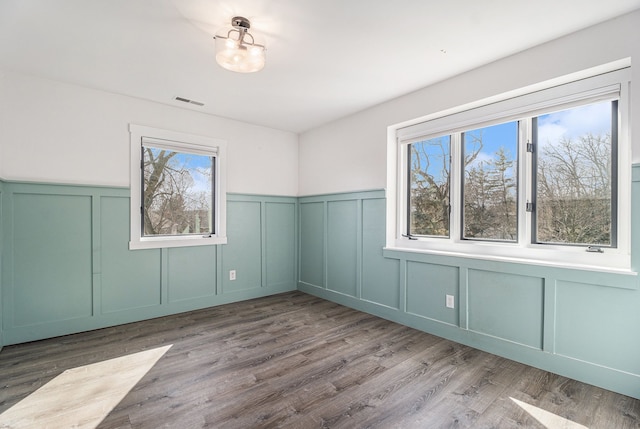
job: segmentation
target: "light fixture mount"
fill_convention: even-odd
[[[222,67],[233,72],[247,73],[256,72],[264,68],[265,62],[265,45],[256,43],[253,35],[248,31],[251,27],[250,21],[246,17],[236,16],[231,19],[231,28],[221,34],[216,35],[214,38],[216,42],[216,61]]]
[[[237,29],[238,30],[244,30],[246,33],[250,28],[250,21],[246,18],[239,16],[237,16],[232,18],[231,22],[233,27]]]

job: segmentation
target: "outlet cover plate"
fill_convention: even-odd
[[[455,297],[452,295],[446,295],[446,307],[449,308],[455,308]]]

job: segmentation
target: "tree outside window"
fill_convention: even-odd
[[[543,115],[534,119],[534,128],[537,136],[536,201],[536,236],[537,242],[611,246],[615,245],[612,233],[615,223],[614,215],[616,210],[612,184],[615,167],[613,154],[615,149],[615,131],[612,124],[616,124],[617,101],[597,103]]]
[[[518,122],[511,122],[477,129],[462,133],[462,141],[464,165],[463,188],[463,237],[469,239],[481,239],[511,241],[517,241],[518,212],[517,207],[517,168]]]
[[[409,198],[410,202],[410,234],[417,235],[449,237],[449,231],[450,203],[449,199],[450,187],[450,136],[443,136],[415,143],[410,145],[410,194]]]
[[[615,194],[616,171],[617,101],[605,101],[509,122],[478,128],[408,144],[408,236],[450,237],[451,222],[459,222],[460,239],[475,240],[517,242],[524,237],[518,237],[518,224],[525,221],[525,210],[518,211],[518,189],[532,189],[533,203],[528,208],[535,222],[529,222],[531,243],[615,247],[616,212],[617,208]],[[517,149],[527,147],[519,131],[521,125],[533,130],[532,166],[528,176],[521,180],[518,176],[518,164],[523,161],[524,150]],[[461,165],[462,177],[459,182],[451,181],[452,142],[459,142],[460,148],[455,162]],[[460,203],[462,219],[451,219],[451,206]],[[451,200],[451,195],[460,195],[460,201]],[[459,193],[451,189],[452,184],[459,187]]]
[[[213,183],[215,160],[213,156],[201,155],[142,145],[143,172],[143,236],[172,235],[207,234],[215,232],[212,225],[213,195]]]

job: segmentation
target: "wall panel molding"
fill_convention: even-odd
[[[128,250],[128,189],[0,182],[0,337],[5,345],[104,327],[298,289],[385,318],[480,349],[640,399],[640,367],[634,357],[640,355],[640,347],[632,328],[640,323],[640,294],[637,275],[562,268],[384,249],[386,203],[383,189],[317,196],[293,197],[229,194],[227,200],[243,214],[229,219],[239,233],[229,239],[235,248],[222,246],[181,252]],[[632,216],[636,220],[640,212],[640,165],[633,167]],[[632,264],[639,266],[640,222],[634,222],[632,237]],[[230,282],[227,270],[233,268],[249,274],[247,284]],[[43,225],[30,229],[30,224],[48,216],[60,223],[49,232]],[[47,282],[48,271],[66,270],[70,281]],[[69,311],[58,298],[72,293],[76,295]],[[53,291],[52,300],[30,299],[31,295]],[[444,307],[446,294],[455,296],[455,309]],[[65,258],[69,252],[81,256],[77,266]],[[341,264],[343,254],[350,256],[347,263]],[[67,231],[72,241],[63,243]],[[16,319],[16,309],[23,313]]]
[[[640,343],[636,339],[633,327],[640,325],[640,291],[637,273],[599,272],[587,269],[572,269],[548,265],[489,260],[451,255],[384,249],[386,205],[384,191],[369,191],[300,197],[300,213],[301,237],[317,237],[316,241],[307,239],[300,242],[300,266],[305,268],[297,280],[299,290],[486,351],[640,399]],[[351,267],[343,267],[316,255],[339,255],[356,251],[362,260]],[[338,290],[304,274],[313,272],[324,273],[325,278],[348,278],[353,283]],[[640,212],[640,166],[634,166],[633,218],[637,219]],[[635,222],[632,234],[632,264],[639,266],[640,222]],[[329,212],[327,207],[338,207],[353,201],[360,210],[336,210]],[[343,240],[337,239],[345,225],[358,230]],[[455,309],[445,307],[446,294],[455,298]],[[357,276],[344,276],[344,270],[357,269]],[[335,237],[324,242],[321,237]]]
[[[297,220],[297,197],[228,194],[228,202],[236,205],[242,216],[229,216],[228,223],[236,232],[229,235],[229,245],[207,246],[173,249],[128,250],[130,190],[123,188],[12,182],[0,182],[0,263],[2,268],[0,290],[0,345],[13,344],[110,326],[289,291],[296,289]],[[226,266],[238,269],[238,280],[234,284],[224,273]],[[247,206],[255,210],[244,211]]]

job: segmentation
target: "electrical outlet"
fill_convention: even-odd
[[[230,270],[229,273],[229,280],[234,281],[232,280],[236,280],[236,270]]]
[[[455,299],[453,295],[446,295],[446,307],[449,308],[455,308]]]

